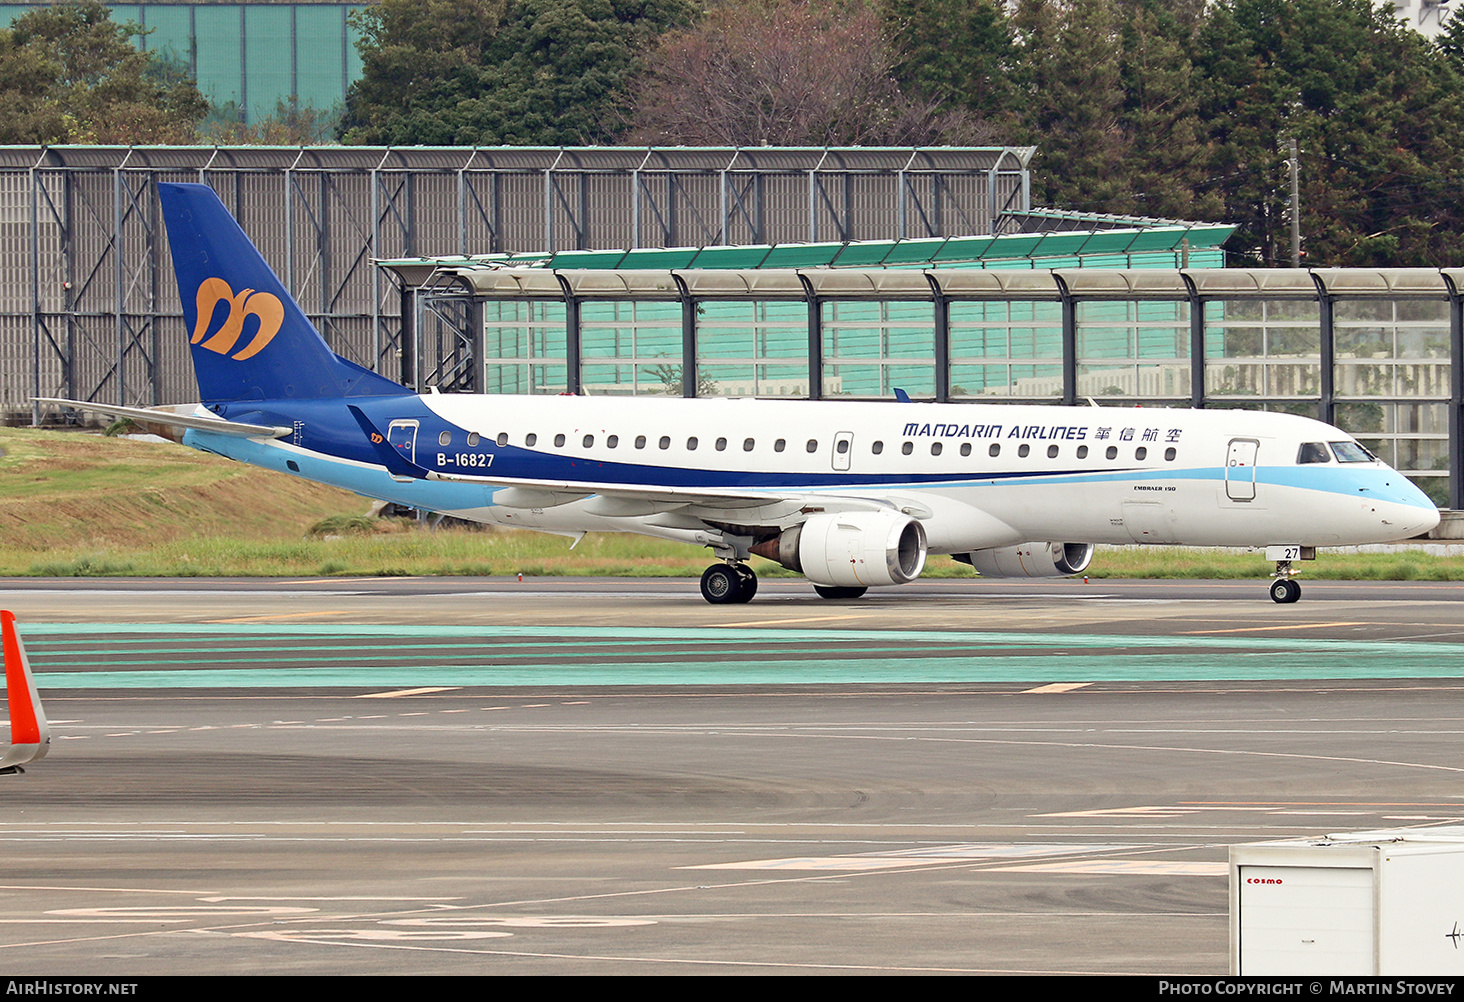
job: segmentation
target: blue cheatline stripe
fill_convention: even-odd
[[[1147,467],[1089,470],[1073,469],[881,473],[740,471],[634,464],[553,455],[525,449],[492,446],[490,451],[510,458],[497,466],[507,481],[577,483],[593,491],[597,485],[654,491],[659,487],[715,492],[721,489],[763,493],[776,497],[809,492],[861,496],[888,490],[946,490],[1000,485],[1037,487],[1118,482],[1183,481],[1223,483],[1225,467]],[[338,461],[334,448],[313,453],[283,452],[273,444],[189,430],[184,443],[278,471],[289,457],[308,466],[298,469],[299,474],[374,497],[392,496],[440,510],[462,510],[490,504],[492,492],[503,484],[414,480],[408,483],[392,481],[371,456],[361,465]],[[1375,500],[1432,508],[1432,504],[1398,473],[1369,466],[1264,466],[1253,469],[1258,483],[1357,497],[1360,490]],[[447,472],[480,475],[484,471],[474,468]],[[423,427],[424,435],[435,436],[436,428]],[[442,428],[456,428],[443,421]]]
[[[678,685],[1099,681],[1160,681],[1439,678],[1464,677],[1464,645],[1292,638],[1076,635],[979,632],[930,633],[917,631],[621,628],[471,627],[225,624],[30,624],[22,630],[40,686],[47,688],[378,688],[419,686]],[[494,642],[538,637],[566,655],[561,660],[545,656],[538,643],[518,657],[519,644]],[[259,667],[240,668],[219,663],[219,654],[264,653]],[[277,647],[220,648],[218,637],[279,640]],[[395,638],[391,656],[375,644],[351,651],[341,638]],[[842,643],[861,643],[857,656],[843,657],[827,648]],[[92,651],[72,650],[78,636],[93,637]],[[812,658],[791,657],[790,645],[802,643]],[[466,647],[483,659],[468,659]],[[129,659],[119,671],[118,655]]]

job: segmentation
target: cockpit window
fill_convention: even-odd
[[[1347,442],[1331,442],[1330,446],[1338,461],[1342,463],[1355,463],[1375,461],[1377,457],[1357,442],[1345,441]]]
[[[1332,459],[1325,443],[1315,442],[1310,442],[1301,444],[1297,460],[1298,465],[1309,464],[1327,463]]]

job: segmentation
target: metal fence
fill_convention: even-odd
[[[435,285],[424,285],[405,358],[428,358],[415,383],[495,393],[661,394],[825,398],[891,398],[897,388],[915,398],[960,402],[1014,402],[1267,409],[1314,416],[1345,428],[1443,504],[1464,499],[1464,380],[1455,361],[1464,355],[1464,269],[1134,269],[980,270],[956,268],[651,271],[554,270],[443,263]]]
[[[919,149],[375,148],[11,147],[0,149],[0,257],[12,278],[0,290],[0,404],[10,413],[31,413],[31,396],[57,396],[142,405],[184,400],[192,394],[182,321],[155,190],[156,181],[203,181],[215,188],[337,352],[359,363],[395,376],[401,316],[400,295],[374,261],[430,255],[937,236],[989,232],[1001,213],[1028,209],[1028,148]]]

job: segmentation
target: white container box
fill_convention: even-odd
[[[1232,846],[1230,850],[1230,974],[1253,976],[1280,975],[1464,975],[1464,826],[1330,835],[1325,838]]]

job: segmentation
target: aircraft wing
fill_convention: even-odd
[[[160,408],[134,408],[58,398],[36,397],[38,402],[55,404],[103,414],[114,417],[239,437],[257,437],[280,438],[293,434],[294,428],[280,426],[266,426],[228,421],[221,418],[207,417]]]
[[[598,482],[546,481],[448,473],[426,469],[402,456],[357,406],[347,405],[350,412],[361,427],[388,473],[400,478],[471,483],[495,487],[494,504],[512,508],[546,508],[594,497],[588,510],[593,514],[630,517],[676,511],[729,519],[737,512],[750,514],[751,509],[778,509],[759,513],[764,516],[787,515],[806,509],[824,511],[876,510],[892,507],[886,500],[841,495],[833,496],[808,492],[775,493],[733,488],[702,489],[667,486],[616,486]]]

